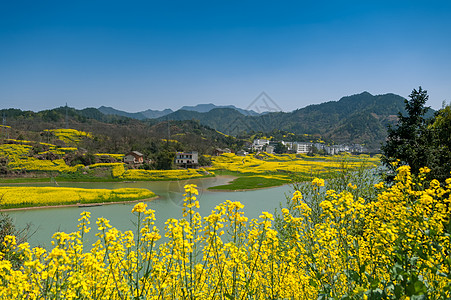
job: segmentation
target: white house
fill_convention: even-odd
[[[293,145],[293,151],[298,154],[302,153],[306,154],[305,153],[311,152],[310,151],[312,147],[312,143],[302,142],[294,142]]]
[[[190,152],[178,152],[176,153],[175,162],[176,165],[182,167],[187,168],[191,168],[197,166],[198,162],[198,153],[197,151],[194,151]]]
[[[253,141],[252,148],[255,151],[262,151],[264,146],[267,145],[269,145],[269,140],[263,139],[256,139]]]
[[[269,154],[273,154],[274,152],[275,147],[271,145],[267,145],[266,148],[266,152]]]

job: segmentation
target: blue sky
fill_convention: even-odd
[[[394,93],[407,97],[413,89],[421,85],[430,95],[429,105],[439,109],[443,101],[451,101],[451,1],[248,1],[244,0],[176,1],[60,1],[19,1],[0,1],[0,108],[17,108],[37,111],[66,105],[77,108],[108,106],[132,112],[150,109],[178,108],[201,103],[230,104],[245,108],[264,90],[283,110],[288,111],[366,91],[375,94]]]

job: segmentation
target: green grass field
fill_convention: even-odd
[[[278,186],[289,183],[289,180],[276,178],[269,178],[256,175],[252,176],[242,176],[235,179],[231,182],[229,184],[216,186],[208,188],[210,190],[240,190],[255,189],[269,187]]]

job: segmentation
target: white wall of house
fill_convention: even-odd
[[[132,155],[128,155],[124,157],[123,160],[125,163],[133,163],[135,161],[135,157]]]

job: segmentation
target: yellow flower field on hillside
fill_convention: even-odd
[[[127,180],[182,180],[194,178],[199,178],[209,176],[214,176],[213,172],[206,171],[206,170],[202,168],[200,169],[189,169],[167,170],[149,170],[131,169],[126,171],[119,176],[119,178]]]
[[[100,157],[104,156],[111,157],[119,161],[120,161],[124,158],[125,154],[119,154],[103,153],[96,153],[95,155]]]
[[[63,159],[57,159],[52,161],[50,160],[41,160],[31,157],[25,157],[27,158],[22,158],[12,161],[7,165],[14,170],[39,171],[47,171],[63,173],[71,173],[76,172],[83,169],[84,165],[68,166]]]
[[[72,204],[98,203],[107,202],[128,201],[137,200],[154,197],[154,193],[146,189],[130,188],[117,189],[113,190],[105,189],[89,189],[77,188],[55,187],[0,187],[0,208],[34,207],[39,206],[65,205]]]
[[[244,176],[256,175],[286,181],[292,180],[293,174],[303,177],[304,179],[316,176],[327,178],[332,173],[343,168],[343,164],[346,164],[346,168],[373,168],[377,166],[378,157],[370,157],[366,155],[355,156],[351,155],[321,156],[310,157],[305,155],[287,154],[278,155],[265,153],[261,153],[257,155],[237,156],[232,153],[226,153],[219,156],[211,157],[212,166],[208,168],[167,170],[154,170],[130,169],[122,163],[97,163],[89,166],[89,169],[101,168],[111,169],[111,175],[113,179],[134,180],[178,180],[214,176],[215,170],[227,170]],[[8,166],[13,170],[30,171],[57,172],[61,174],[82,172],[84,165],[68,166],[63,159],[49,160],[38,159],[30,155],[31,144],[0,144],[0,156],[8,158]],[[58,147],[48,144],[52,153],[62,155],[76,151],[76,147]],[[109,156],[119,160],[123,159],[123,154],[112,154],[100,153],[96,156]],[[81,133],[76,131],[77,134],[90,136],[88,133]],[[67,130],[58,130],[64,136]]]
[[[92,134],[87,132],[77,130],[73,129],[52,129],[50,130],[44,130],[45,132],[49,132],[55,135],[57,138],[61,140],[68,145],[74,145],[78,144],[81,140],[83,138],[92,138]]]

